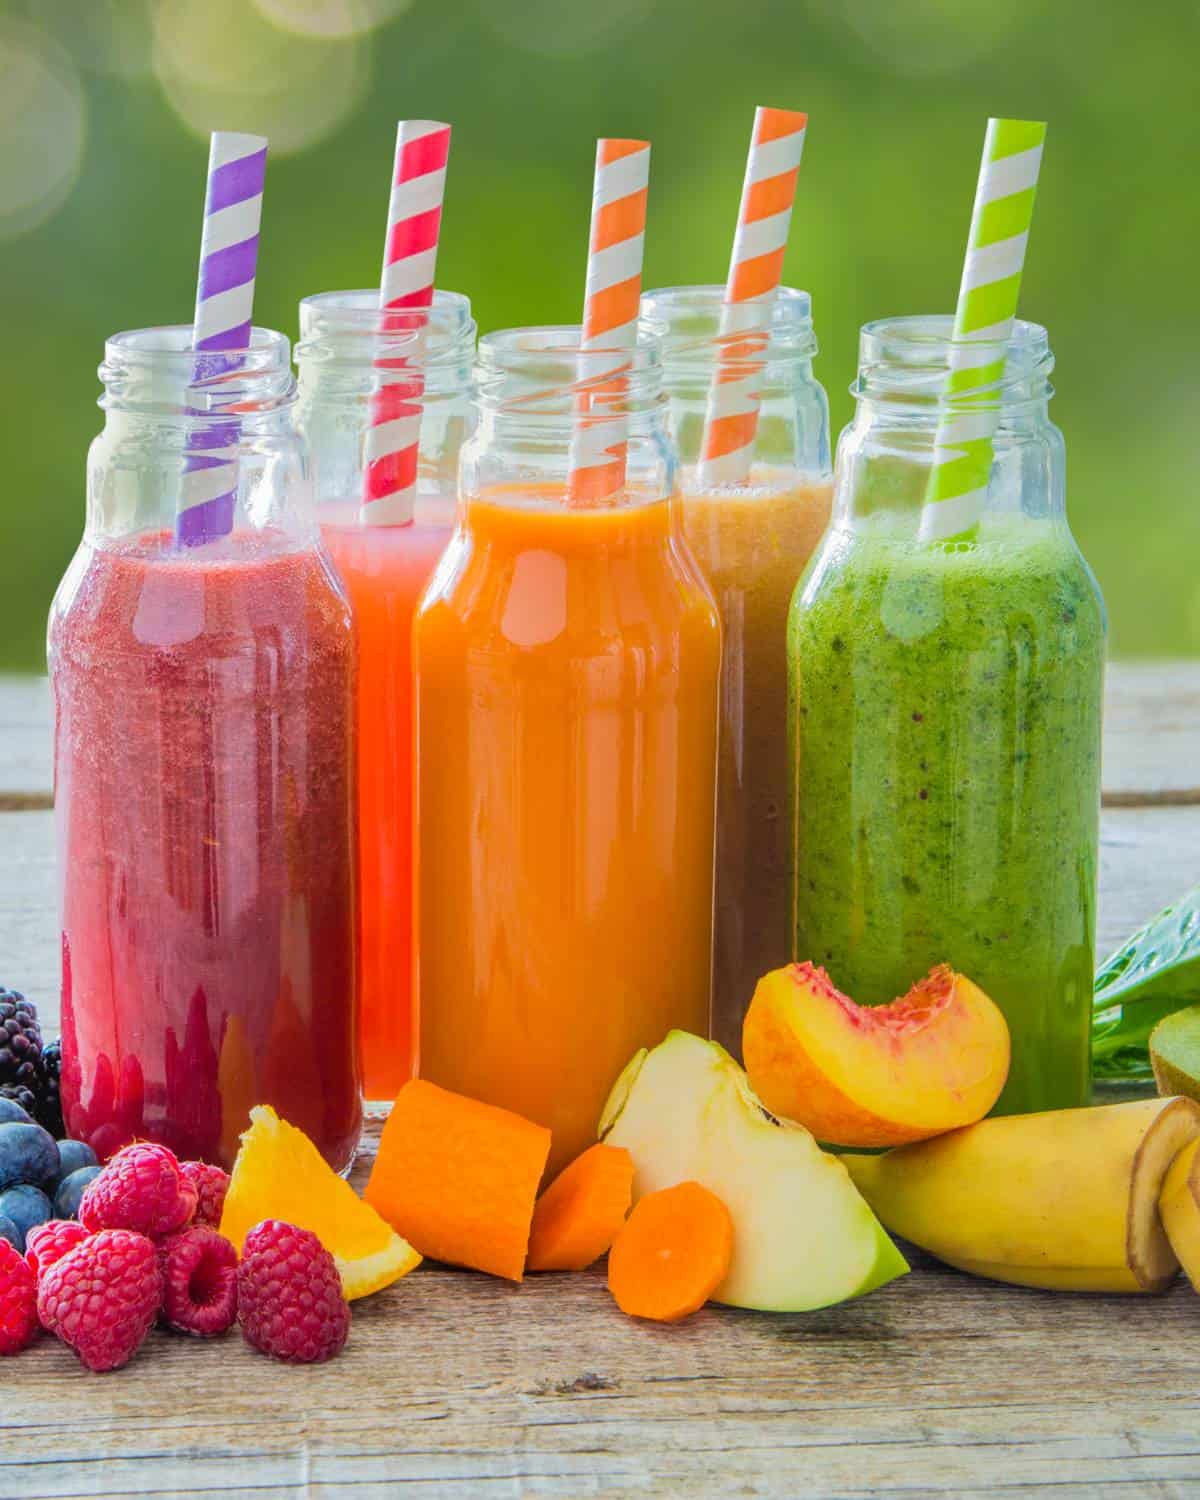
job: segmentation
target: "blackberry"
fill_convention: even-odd
[[[35,1118],[37,1111],[37,1099],[32,1090],[22,1084],[5,1084],[0,1087],[0,1099],[5,1099],[20,1107],[31,1120]],[[0,1121],[4,1120],[9,1118],[9,1111],[2,1111],[0,1115]],[[14,1119],[19,1117],[12,1115]]]
[[[62,1111],[60,1085],[62,1066],[62,1040],[55,1040],[44,1047],[41,1058],[43,1078],[40,1096],[37,1106],[36,1119],[57,1139],[62,1139],[66,1134]]]
[[[0,987],[0,1086],[11,1084],[22,1086],[38,1094],[42,1081],[42,1038],[35,1005],[18,992]]]

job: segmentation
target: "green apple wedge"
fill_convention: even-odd
[[[721,1046],[685,1032],[673,1031],[654,1050],[638,1052],[615,1083],[602,1116],[598,1134],[609,1144],[628,1149],[635,1165],[634,1197],[694,1179],[724,1200],[734,1222],[734,1253],[729,1273],[713,1299],[731,1306],[768,1311],[808,1311],[860,1296],[907,1272],[909,1268],[836,1157],[823,1153],[806,1128],[771,1117],[749,1087],[745,1073]]]

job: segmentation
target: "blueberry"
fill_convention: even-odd
[[[0,1125],[0,1192],[15,1184],[29,1184],[39,1187],[53,1183],[59,1174],[59,1151],[53,1137],[40,1126],[32,1123],[10,1122]]]
[[[6,1216],[0,1216],[0,1240],[5,1240],[18,1250],[22,1250],[22,1237],[16,1224]]]
[[[0,1094],[0,1124],[7,1123],[32,1123],[31,1117],[25,1109],[14,1100]]]
[[[81,1168],[97,1165],[97,1156],[90,1146],[83,1142],[64,1138],[57,1143],[60,1157],[59,1171],[54,1182],[47,1191],[57,1188],[65,1178]]]
[[[97,1166],[87,1166],[78,1169],[66,1177],[59,1185],[54,1200],[53,1208],[54,1216],[61,1219],[72,1219],[77,1217],[80,1200],[84,1190],[92,1180],[100,1174],[101,1168]]]
[[[9,1188],[0,1194],[0,1218],[7,1218],[15,1225],[19,1241],[16,1246],[23,1254],[25,1247],[25,1240],[29,1230],[51,1218],[53,1213],[50,1199],[38,1188],[24,1184]]]

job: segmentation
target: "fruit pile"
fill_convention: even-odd
[[[325,1360],[338,1353],[347,1339],[350,1315],[335,1262],[314,1233],[274,1219],[255,1224],[244,1237],[240,1252],[218,1228],[230,1179],[219,1168],[196,1162],[180,1163],[165,1146],[140,1141],[123,1149],[96,1171],[79,1198],[77,1219],[48,1219],[31,1227],[24,1239],[24,1256],[13,1242],[0,1242],[0,1354],[14,1355],[32,1343],[40,1326],[71,1347],[88,1370],[109,1371],[129,1362],[157,1319],[167,1328],[202,1339],[220,1336],[239,1320],[246,1342],[267,1355],[293,1362]],[[42,1127],[15,1122],[0,1130],[35,1131],[54,1145]]]

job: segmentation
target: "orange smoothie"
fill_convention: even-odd
[[[710,1003],[720,626],[714,604],[679,533],[674,501],[661,500],[588,510],[564,508],[559,490],[502,487],[471,500],[417,619],[415,634],[418,778],[420,1074],[438,1084],[511,1109],[552,1129],[551,1175],[595,1140],[600,1111],[618,1074],[639,1047],[653,1045],[673,1026],[707,1034]]]
[[[414,1072],[412,969],[412,625],[417,605],[451,534],[455,502],[448,498],[419,498],[411,525],[367,528],[358,523],[358,500],[321,507],[322,535],[352,604],[357,632],[357,769],[359,826],[359,1038],[364,1095],[368,1101],[389,1102]]]
[[[789,471],[756,466],[748,484],[710,493],[698,492],[693,474],[684,477],[684,533],[718,601],[724,632],[717,828],[717,890],[713,1035],[740,1058],[742,1020],[759,976],[791,959],[790,840],[788,827],[787,670],[787,620],[793,589],[829,520],[833,486],[828,480],[803,478]]]

